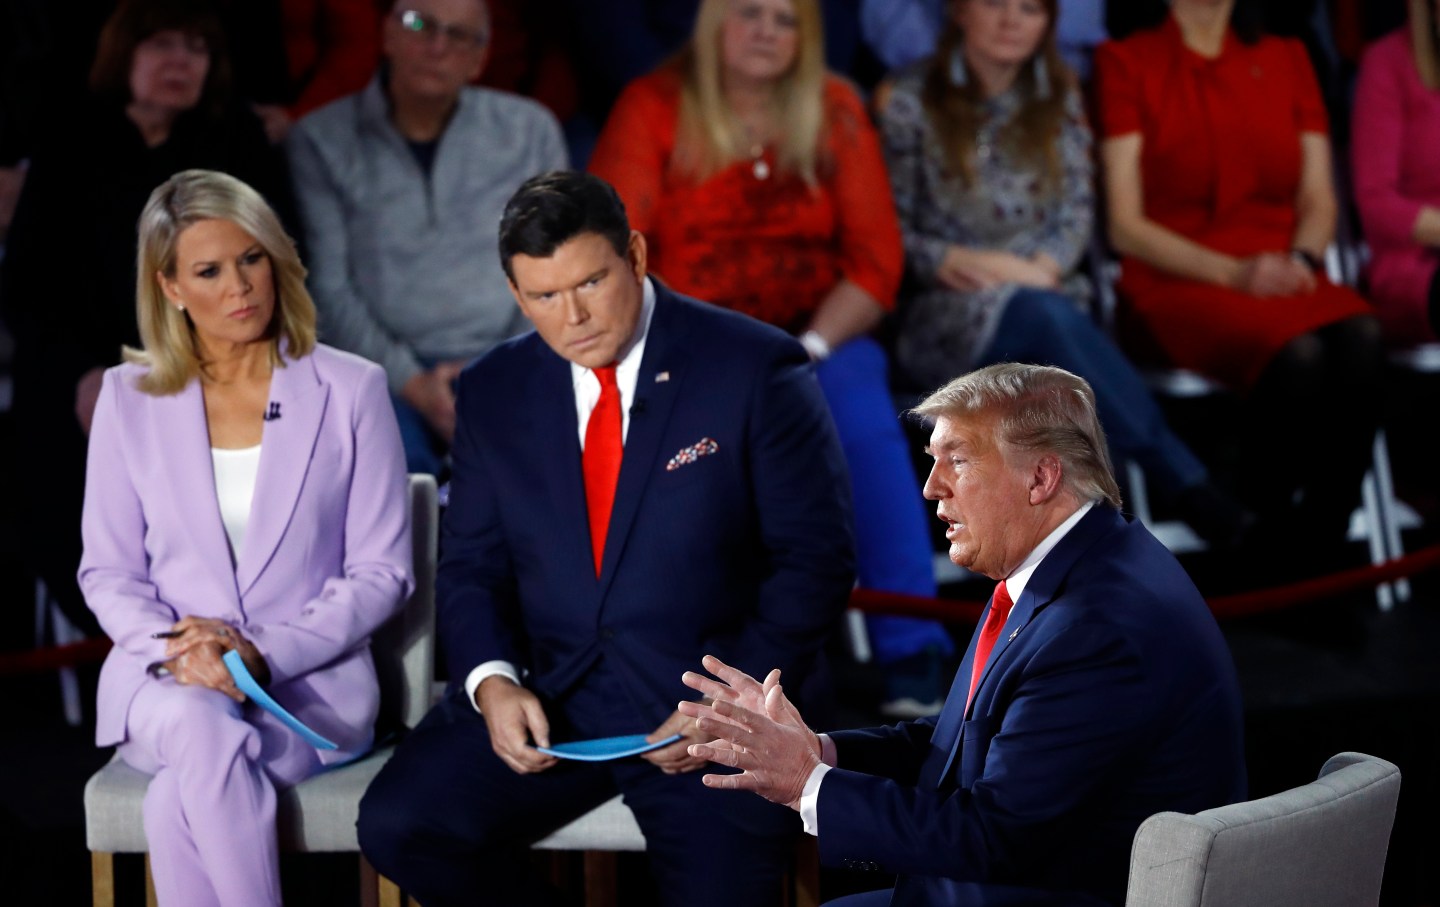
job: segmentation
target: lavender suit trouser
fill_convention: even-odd
[[[250,704],[239,704],[215,691],[166,679],[145,684],[132,702],[127,722],[128,739],[116,749],[127,764],[153,775],[143,803],[144,822],[159,905],[258,907],[281,904],[276,818],[276,792],[322,770],[316,751],[267,713]]]

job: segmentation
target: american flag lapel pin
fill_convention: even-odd
[[[664,383],[670,381],[670,373],[667,371],[660,371],[655,376],[655,383]]]

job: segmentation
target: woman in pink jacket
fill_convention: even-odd
[[[1352,138],[1352,161],[1354,192],[1371,254],[1368,275],[1371,298],[1390,344],[1405,346],[1436,340],[1440,315],[1440,147],[1440,0],[1409,0],[1410,24],[1373,43],[1362,59],[1355,93]]]

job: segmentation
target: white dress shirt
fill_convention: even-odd
[[[631,414],[630,407],[634,399],[648,331],[655,305],[655,293],[651,280],[647,276],[643,284],[642,307],[635,334],[625,348],[620,351],[616,371],[616,379],[621,399],[622,425],[622,443],[628,435]],[[589,418],[598,401],[601,390],[599,379],[592,370],[571,361],[570,366],[573,384],[580,446],[583,450]],[[517,684],[521,682],[519,672],[514,664],[504,660],[492,660],[476,666],[467,675],[464,686],[472,706],[480,712],[475,694],[481,683],[490,676],[498,674],[507,677]]]
[[[1093,500],[1083,505],[1043,539],[1004,581],[1012,602],[1018,602],[1029,580],[1044,558],[1093,507],[1097,503]],[[799,810],[806,834],[818,835],[818,796],[824,775],[838,763],[835,745],[828,735],[820,734],[822,764],[816,767],[806,781],[799,804]]]

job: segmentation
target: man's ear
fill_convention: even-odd
[[[1052,453],[1046,453],[1037,458],[1031,472],[1029,488],[1029,500],[1032,505],[1044,504],[1052,500],[1063,489],[1063,465],[1058,456]]]
[[[648,247],[644,236],[638,230],[631,230],[627,246],[627,261],[637,282],[643,281],[647,271]]]
[[[530,317],[530,313],[516,284],[513,279],[507,278],[507,285],[519,308],[526,318],[533,321]]]

